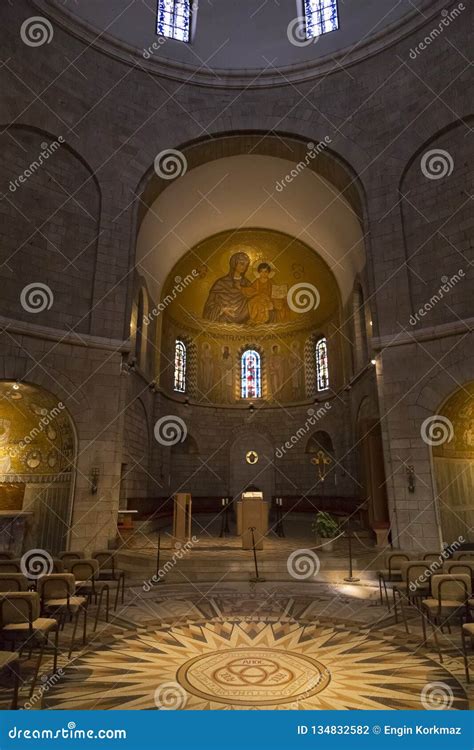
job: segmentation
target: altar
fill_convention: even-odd
[[[237,534],[242,537],[242,549],[252,549],[253,543],[251,528],[254,528],[255,549],[263,549],[264,545],[264,538],[268,531],[269,503],[264,500],[262,492],[256,491],[242,493],[241,498],[236,504],[237,528]]]

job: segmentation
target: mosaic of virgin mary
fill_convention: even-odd
[[[229,265],[229,272],[224,276],[216,280],[209,292],[203,311],[203,317],[208,320],[221,323],[234,323],[243,324],[249,321],[249,315],[248,298],[243,290],[251,286],[251,282],[246,276],[250,262],[250,258],[246,253],[241,251],[233,254],[230,258]]]

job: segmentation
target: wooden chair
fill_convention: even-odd
[[[0,573],[21,573],[21,569],[20,560],[16,559],[0,559]]]
[[[96,552],[91,556],[99,562],[99,580],[111,581],[116,581],[117,585],[114,606],[114,610],[117,609],[119,593],[121,587],[121,603],[124,604],[125,582],[125,572],[117,567],[113,550],[100,550]]]
[[[471,577],[471,594],[474,594],[474,560],[461,559],[457,560],[452,560],[445,563],[443,567],[443,571],[447,574],[463,574],[467,575]]]
[[[466,644],[466,640],[469,639],[471,643],[471,648],[474,641],[474,623],[470,622],[462,624],[461,633],[462,647],[466,679],[467,682],[470,683],[470,678],[468,656]]]
[[[452,556],[452,560],[474,560],[474,551],[456,551],[458,552],[454,552]]]
[[[0,651],[0,674],[6,673],[8,677],[8,682],[13,684],[13,697],[12,699],[11,710],[18,710],[18,698],[20,675],[20,662],[19,655],[14,652]]]
[[[53,671],[56,671],[57,664],[59,628],[57,620],[53,618],[44,618],[40,616],[40,600],[37,592],[13,592],[0,595],[0,616],[1,628],[0,632],[3,642],[10,642],[13,650],[17,641],[21,643],[20,653],[26,645],[31,651],[36,641],[40,641],[41,646],[30,692],[30,698],[34,691],[43,657],[44,649],[50,633],[55,632],[54,647],[54,664]]]
[[[66,569],[69,562],[79,560],[84,557],[84,553],[79,551],[75,552],[67,551],[62,551],[57,554],[57,558],[63,562]]]
[[[0,592],[6,592],[4,593],[19,591],[27,591],[29,583],[25,576],[20,573],[0,573]]]
[[[45,575],[38,579],[38,591],[41,601],[41,612],[50,613],[59,618],[60,624],[63,624],[66,617],[74,618],[74,623],[69,652],[69,658],[71,657],[80,613],[83,612],[83,646],[86,642],[87,632],[87,616],[88,598],[84,596],[77,596],[75,593],[75,580],[73,575],[69,573],[53,574]]]
[[[400,580],[400,563],[403,562],[409,561],[411,558],[410,554],[402,552],[391,552],[386,554],[384,562],[385,567],[377,572],[379,583],[380,604],[383,605],[383,600],[382,585],[384,589],[386,604],[389,609],[388,593],[386,583]]]
[[[73,561],[69,563],[69,572],[74,576],[76,583],[76,593],[88,596],[90,601],[93,596],[97,608],[94,627],[94,633],[96,630],[104,593],[106,596],[106,622],[109,622],[109,609],[110,605],[109,592],[109,586],[107,582],[99,580],[99,563],[97,559],[89,558]]]
[[[400,583],[396,582],[393,587],[393,602],[394,606],[395,622],[398,623],[397,604],[397,595],[406,632],[409,633],[409,630],[404,606],[404,601],[409,605],[413,604],[419,605],[424,597],[430,596],[430,580],[432,573],[429,562],[424,560],[412,560],[400,562],[400,572],[402,580]]]
[[[450,621],[456,617],[469,619],[469,599],[471,587],[471,579],[469,575],[463,574],[438,574],[431,577],[431,586],[432,596],[424,600],[421,605],[423,636],[423,644],[426,645],[426,621],[432,626],[435,643],[442,663],[443,660],[436,631],[437,627],[443,628],[446,624],[450,633]]]

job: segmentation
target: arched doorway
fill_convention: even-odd
[[[465,541],[474,542],[474,381],[459,389],[447,399],[437,415],[426,420],[424,424],[423,435],[432,447],[433,462],[438,509],[443,543],[451,544],[462,537]]]
[[[0,507],[3,525],[0,540],[3,549],[20,554],[23,548],[39,547],[54,553],[67,548],[72,512],[72,499],[76,440],[72,420],[64,404],[49,392],[32,384],[9,381],[0,381]]]
[[[232,498],[239,499],[242,492],[251,486],[263,492],[264,500],[271,502],[274,490],[274,468],[273,461],[274,449],[269,439],[263,434],[249,430],[236,438],[230,449],[230,494]]]

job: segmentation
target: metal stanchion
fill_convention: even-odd
[[[282,508],[283,500],[281,497],[277,497],[275,501],[276,505],[277,516],[275,529],[276,533],[279,537],[284,538],[285,536],[283,522],[283,515]]]
[[[158,533],[157,553],[156,560],[156,576],[155,574],[156,579],[157,579],[155,583],[159,583],[163,582],[163,581],[159,575],[160,567],[160,563],[161,541],[161,535],[159,530]]]
[[[353,570],[352,547],[352,533],[350,523],[350,519],[348,519],[347,524],[347,531],[349,551],[349,576],[343,579],[346,582],[354,583],[360,581],[360,579],[353,576]]]
[[[250,578],[250,581],[255,583],[258,582],[265,582],[265,578],[259,576],[258,564],[257,557],[255,542],[254,532],[256,529],[256,527],[248,527],[252,535],[252,543],[254,560],[255,570],[255,576]]]
[[[229,498],[222,498],[222,505],[225,509],[223,514],[221,514],[221,527],[219,537],[221,538],[225,536],[230,533],[229,522]]]

